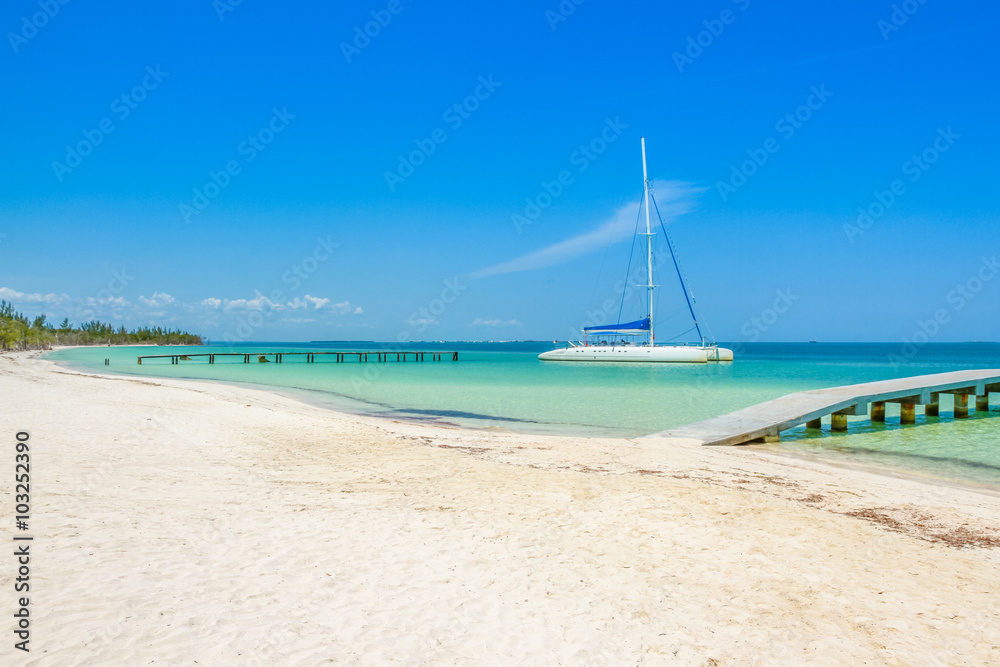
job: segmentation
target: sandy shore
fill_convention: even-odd
[[[624,440],[529,436],[380,421],[338,414],[262,391],[197,382],[88,376],[67,371],[32,355],[0,356],[0,416],[8,469],[2,476],[2,519],[9,546],[14,533],[13,444],[16,431],[30,431],[32,492],[31,653],[13,649],[14,557],[0,559],[4,615],[2,664],[341,664],[1000,665],[1000,496],[774,456],[752,448],[706,448],[654,438]]]

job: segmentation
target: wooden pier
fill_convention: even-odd
[[[975,411],[989,412],[989,394],[1000,392],[1000,369],[985,369],[934,374],[836,387],[790,394],[734,412],[655,434],[655,437],[672,437],[697,439],[704,445],[737,445],[759,440],[776,443],[780,438],[780,432],[804,424],[810,429],[821,429],[821,417],[831,415],[831,431],[847,431],[849,416],[867,416],[871,407],[871,422],[885,422],[885,403],[899,403],[901,411],[900,424],[915,424],[916,406],[923,406],[925,416],[939,416],[941,394],[951,394],[954,398],[954,417],[960,419],[969,417],[969,396],[975,396]]]
[[[398,362],[416,361],[423,362],[429,354],[431,361],[441,361],[446,357],[450,357],[451,361],[458,361],[458,352],[390,351],[303,351],[301,352],[260,352],[254,353],[232,352],[213,352],[186,354],[142,355],[137,357],[138,365],[142,365],[144,359],[170,359],[171,365],[176,365],[183,361],[193,361],[197,358],[205,358],[209,364],[216,364],[216,357],[240,357],[245,365],[255,361],[259,363],[283,363],[285,357],[305,356],[305,363],[316,363],[318,356],[333,357],[334,363],[344,363],[350,358],[359,363],[368,363],[370,355],[373,362],[385,363],[391,360]]]

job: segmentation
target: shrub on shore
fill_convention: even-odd
[[[66,319],[58,326],[49,323],[44,313],[30,320],[23,314],[14,310],[10,303],[0,300],[0,350],[13,350],[47,349],[54,345],[117,345],[140,344],[199,345],[203,343],[201,336],[177,330],[166,329],[161,327],[139,327],[128,331],[123,325],[117,328],[108,323],[92,320],[75,327]]]

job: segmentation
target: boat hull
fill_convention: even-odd
[[[542,353],[537,357],[544,361],[606,362],[681,363],[706,363],[710,361],[730,361],[734,358],[732,351],[724,348],[689,346],[584,346],[558,349]]]

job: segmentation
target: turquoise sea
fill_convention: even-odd
[[[404,419],[441,421],[479,428],[502,428],[517,432],[636,437],[725,413],[791,392],[906,376],[973,368],[1000,368],[1000,343],[928,344],[918,349],[902,350],[900,344],[723,344],[736,350],[737,361],[724,364],[616,364],[539,362],[535,355],[553,347],[548,343],[420,343],[403,346],[375,343],[248,343],[237,346],[217,344],[202,347],[84,348],[52,351],[46,357],[82,370],[133,375],[198,379],[259,386],[294,394],[310,402],[352,412]],[[896,406],[889,405],[886,425],[872,423],[866,418],[852,418],[848,434],[808,433],[802,427],[782,433],[782,443],[768,446],[781,451],[906,474],[934,477],[1000,489],[1000,397],[994,397],[991,414],[978,413],[966,420],[952,419],[950,397],[942,396],[941,417],[918,416],[916,426],[900,426]],[[197,358],[171,366],[169,358],[136,364],[138,354],[359,350],[459,351],[459,360],[415,363],[378,363],[334,362],[334,356],[318,357],[317,363],[305,364],[305,357],[285,357],[284,363],[242,363],[242,357],[218,358],[213,366]]]

